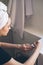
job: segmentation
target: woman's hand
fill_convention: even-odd
[[[41,43],[39,42],[34,42],[34,47],[37,48],[41,49]]]
[[[25,43],[27,44],[21,44],[20,49],[24,51],[31,50],[32,50],[33,47],[29,44]]]

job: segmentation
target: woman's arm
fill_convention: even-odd
[[[4,42],[0,42],[0,47],[11,48],[20,48],[21,46],[21,44],[13,44]]]
[[[25,51],[28,50],[32,49],[32,46],[29,44],[13,44],[4,42],[0,42],[0,47],[4,48],[2,47],[7,48],[17,48]]]
[[[31,57],[23,64],[26,65],[34,65],[38,56],[39,56],[40,51],[41,47],[41,44],[39,42],[35,51]]]

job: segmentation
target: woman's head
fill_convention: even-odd
[[[7,6],[1,2],[0,3],[0,7],[1,5],[0,10],[0,36],[4,36],[7,35],[7,34],[9,31],[11,23],[11,20],[9,16],[8,15],[7,10]]]
[[[0,30],[0,36],[6,36],[11,28],[11,20],[12,19],[8,18],[8,21],[5,26],[1,29]]]

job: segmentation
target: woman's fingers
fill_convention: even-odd
[[[26,50],[31,50],[33,47],[29,44],[23,44],[22,47],[23,50],[28,51]]]

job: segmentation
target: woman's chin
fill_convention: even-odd
[[[7,36],[9,34],[7,33],[4,35]]]
[[[8,33],[4,34],[1,36],[7,36]]]
[[[6,36],[7,36],[7,34],[3,35]]]

